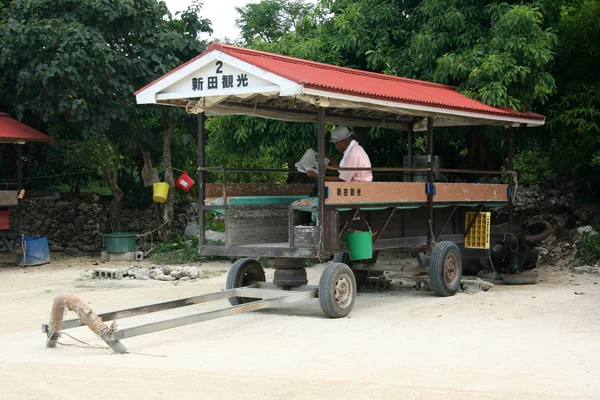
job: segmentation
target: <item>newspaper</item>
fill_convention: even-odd
[[[312,170],[318,173],[318,153],[313,150],[314,149],[308,148],[302,157],[295,165],[298,171],[306,173],[307,171]],[[325,165],[328,165],[330,161],[329,159],[325,158]]]

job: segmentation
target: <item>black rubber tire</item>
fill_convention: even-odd
[[[355,277],[353,271],[346,264],[334,262],[327,266],[320,278],[318,293],[320,306],[327,317],[334,318],[340,318],[345,317],[350,314],[355,302],[357,289]],[[342,290],[346,292],[342,305],[336,301],[336,287],[340,284]]]
[[[266,280],[264,269],[257,260],[247,258],[243,258],[236,261],[230,268],[227,276],[226,285],[226,289],[233,289],[249,285],[252,282],[265,282]],[[257,300],[256,298],[236,297],[230,297],[229,300],[230,304],[234,306]]]
[[[343,263],[347,265],[350,265],[350,261],[349,254],[347,253],[343,253],[339,252],[334,254],[333,261],[335,263]]]
[[[429,267],[429,276],[432,289],[435,295],[442,297],[452,296],[457,292],[460,286],[462,275],[462,258],[461,253],[458,247],[455,243],[448,241],[444,241],[437,244],[432,252]]]

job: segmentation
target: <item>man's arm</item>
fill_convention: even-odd
[[[308,171],[307,172],[307,176],[312,180],[317,180],[318,178],[318,174],[316,171],[310,170]],[[331,176],[326,175],[325,178],[326,181],[343,181],[337,176]]]

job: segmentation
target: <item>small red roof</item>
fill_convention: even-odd
[[[54,140],[49,136],[44,134],[12,118],[7,113],[0,113],[0,143],[29,142],[41,142],[50,143]]]
[[[168,73],[136,92],[138,94],[174,72],[195,61],[213,51],[219,51],[301,85],[307,88],[383,100],[471,112],[497,115],[543,121],[545,116],[530,112],[518,112],[511,109],[489,106],[477,100],[471,99],[456,91],[455,87],[446,85],[376,73],[342,67],[255,50],[218,43],[214,43],[207,47],[207,51]]]

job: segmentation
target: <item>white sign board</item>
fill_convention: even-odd
[[[178,81],[172,85],[159,92],[159,95],[171,94],[186,95],[183,97],[201,97],[218,96],[226,94],[245,93],[250,91],[261,92],[260,88],[263,88],[272,90],[274,84],[264,79],[218,60],[213,61]]]

